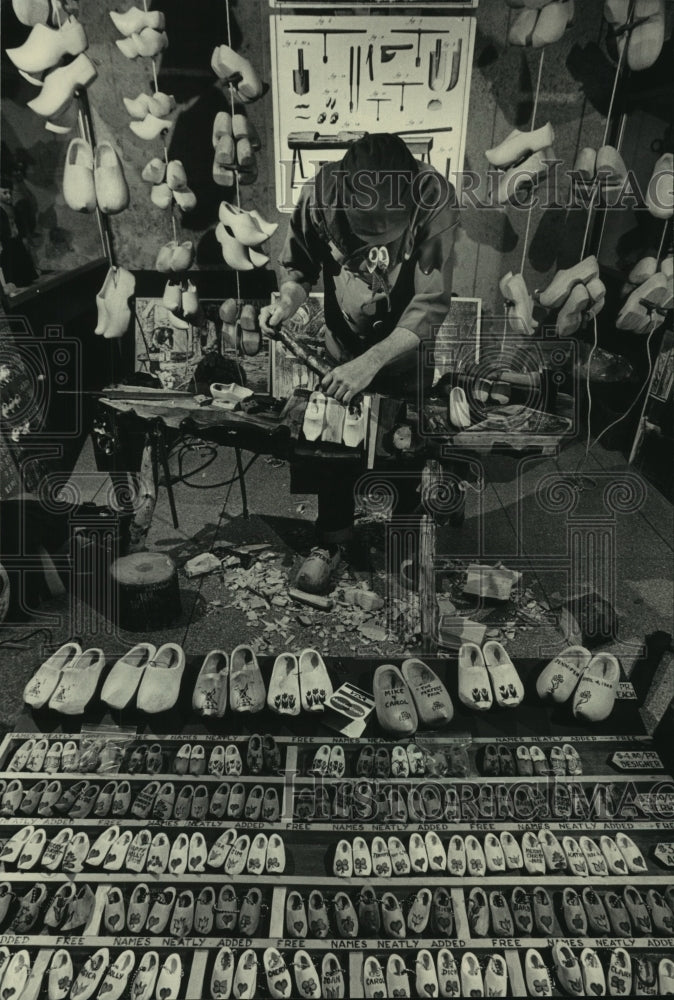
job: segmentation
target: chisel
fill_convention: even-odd
[[[354,103],[353,100],[354,65],[354,48],[352,45],[350,48],[349,73],[349,111],[353,112]]]

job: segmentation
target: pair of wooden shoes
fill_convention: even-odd
[[[211,977],[210,994],[212,1000],[219,1000],[231,996],[250,998],[258,995],[260,972],[264,971],[267,991],[270,997],[287,999],[292,996],[300,996],[308,999],[328,996],[337,998],[345,996],[344,975],[338,960],[332,952],[326,952],[323,956],[320,975],[309,952],[299,949],[288,962],[282,953],[275,947],[269,947],[264,951],[261,962],[253,949],[245,949],[236,961],[236,954],[229,946],[225,946],[217,953]]]
[[[177,281],[168,280],[162,298],[162,303],[168,312],[169,322],[173,328],[187,330],[191,324],[196,322],[196,318],[199,312],[200,304],[196,287],[190,279],[185,278]]]
[[[105,663],[105,657],[103,651],[97,648],[82,650],[77,643],[67,643],[46,660],[24,688],[24,702],[35,710],[46,707],[65,715],[81,715],[95,695]]]
[[[42,772],[49,774],[59,772],[72,772],[77,770],[79,759],[77,744],[73,741],[64,742],[57,740],[51,743],[46,738],[38,740],[32,738],[19,745],[10,759],[6,771],[11,772],[19,772],[28,771],[33,773]]]
[[[663,324],[667,316],[667,312],[674,304],[674,283],[670,259],[663,260],[659,270],[655,270],[631,291],[623,304],[616,320],[616,329],[630,331],[640,335],[648,334]],[[655,258],[647,258],[632,269],[628,281],[634,276],[642,274],[651,261],[656,264]]]
[[[219,315],[223,325],[223,335],[229,346],[246,356],[256,356],[262,348],[262,335],[260,330],[258,316],[253,303],[244,303],[239,300],[229,298],[224,301],[219,308]]]
[[[528,336],[533,336],[539,324],[533,317],[533,300],[522,274],[514,274],[510,271],[500,279],[499,288],[506,306],[506,316],[509,328],[513,333]]]
[[[243,765],[241,755],[237,745],[233,743],[227,745],[217,744],[211,749],[207,765],[205,747],[200,743],[185,743],[179,748],[174,759],[173,768],[175,773],[181,775],[189,773],[194,776],[198,776],[208,773],[215,776],[238,776],[242,775]]]
[[[466,706],[478,711],[485,711],[491,708],[494,701],[500,708],[514,708],[520,704],[524,696],[524,687],[515,667],[503,646],[498,641],[490,640],[481,647],[471,642],[464,643],[460,648],[458,677],[459,685],[459,698]]]
[[[537,295],[539,303],[546,308],[559,310],[556,321],[556,331],[559,336],[569,336],[577,331],[583,322],[596,316],[603,307],[605,300],[606,288],[599,276],[599,267],[595,255],[590,255],[572,267],[557,271],[547,288]]]
[[[343,404],[319,391],[313,391],[308,401],[303,420],[303,431],[305,438],[309,441],[321,440],[327,443],[342,444],[354,448],[359,446],[365,438],[366,422],[366,414],[362,402]]]
[[[467,951],[462,954],[459,965],[450,950],[443,948],[437,952],[437,965],[430,950],[424,949],[418,952],[415,959],[414,971],[408,970],[409,958],[394,953],[388,958],[385,974],[378,957],[366,956],[363,965],[363,988],[365,997],[383,997],[412,996],[409,976],[413,975],[415,995],[420,997],[455,996],[508,996],[508,978],[507,967],[504,957],[499,954],[492,954],[483,966],[475,953]]]
[[[429,727],[437,727],[447,725],[453,717],[454,711],[452,702],[446,687],[432,669],[419,659],[408,659],[403,662],[401,669],[393,665],[385,664],[378,667],[373,677],[373,692],[375,700],[375,708],[379,724],[384,731],[404,735],[413,735],[420,723]]]
[[[250,646],[243,644],[235,647],[230,656],[223,650],[213,650],[208,653],[203,662],[193,690],[192,702],[194,710],[205,716],[223,717],[229,700],[230,710],[239,713],[255,713],[261,711],[265,704],[266,690],[255,652]]]
[[[248,271],[265,266],[270,259],[267,255],[245,245],[238,240],[229,225],[219,221],[215,230],[216,239],[220,243],[224,261],[233,269],[239,271]]]
[[[390,752],[387,747],[364,744],[359,752],[355,770],[356,776],[369,778],[374,777],[380,778],[415,776],[420,776],[426,774],[426,754],[416,743],[407,743],[403,746],[394,746]]]
[[[572,22],[574,14],[574,0],[552,0],[534,5],[524,2],[520,3],[508,1],[510,6],[521,8],[512,19],[508,35],[510,45],[540,48],[560,40]]]
[[[226,187],[234,187],[237,175],[241,185],[252,184],[257,178],[258,167],[257,162],[257,153],[261,147],[260,137],[254,125],[247,116],[241,113],[232,114],[228,111],[220,111],[215,116],[212,132],[212,143],[214,151],[213,178],[218,185]]]
[[[222,44],[214,48],[211,60],[211,66],[216,76],[233,86],[238,96],[243,103],[252,103],[264,95],[268,89],[268,85],[262,82],[257,72],[250,62],[226,44]]]
[[[583,646],[570,646],[557,655],[543,670],[537,680],[536,687],[539,697],[560,704],[566,702],[573,696],[573,712],[576,717],[586,722],[599,722],[608,718],[613,709],[620,679],[620,663],[611,653],[599,653],[594,656]]]
[[[190,269],[194,261],[194,243],[190,240],[184,240],[181,244],[176,240],[171,240],[159,249],[154,265],[156,270],[161,274],[183,274]]]
[[[186,172],[182,162],[178,160],[172,160],[168,162],[159,157],[154,157],[146,164],[141,173],[142,179],[151,184],[151,200],[153,204],[164,210],[170,208],[174,201],[183,212],[191,211],[196,207],[197,201],[196,196],[188,184]]]
[[[307,712],[322,712],[326,702],[333,694],[333,687],[324,661],[318,651],[311,649],[304,649],[298,657],[291,653],[282,653],[276,659],[271,675],[267,697],[267,705],[272,711],[282,715],[299,715],[301,709]]]
[[[486,776],[524,776],[554,774],[562,775],[566,774],[578,776],[583,772],[578,752],[567,742],[564,746],[552,747],[549,763],[543,750],[537,745],[523,744],[517,747],[514,754],[506,744],[487,744],[482,753],[482,773]]]
[[[626,62],[630,69],[637,72],[648,68],[656,62],[663,47],[665,35],[665,0],[634,0],[630,20],[630,0],[604,0],[604,17],[612,29],[617,43],[618,54],[622,55],[626,45]]]
[[[103,947],[87,957],[78,974],[74,975],[71,957],[62,949],[55,953],[52,959],[55,989],[49,995],[51,1000],[62,1000],[67,996],[81,1000],[88,1000],[95,995],[104,996],[109,1000],[118,1000],[125,994],[133,972],[133,989],[136,1000],[149,1000],[153,995],[160,996],[165,1000],[177,1000],[180,992],[183,973],[181,957],[178,953],[170,953],[162,963],[157,952],[151,951],[145,952],[137,966],[135,952],[130,949],[123,951],[112,962],[108,947]],[[70,992],[63,992],[63,984],[67,980]],[[48,979],[52,983],[52,969]]]

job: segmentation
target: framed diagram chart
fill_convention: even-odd
[[[472,15],[430,17],[361,15],[343,16],[270,15],[271,27],[277,207],[282,211],[291,212],[303,183],[311,179],[323,162],[339,160],[350,142],[367,132],[391,132],[401,135],[419,161],[430,163],[454,184],[463,164],[475,27]]]

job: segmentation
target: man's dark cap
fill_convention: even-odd
[[[340,165],[344,175],[343,200],[347,221],[352,232],[367,244],[389,244],[401,235],[408,226],[414,211],[413,184],[419,165],[401,137],[387,133],[367,134],[350,145]]]

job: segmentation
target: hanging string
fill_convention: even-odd
[[[658,268],[660,266],[664,252],[665,242],[667,231],[669,224],[669,219],[663,221],[662,234],[660,240],[659,246],[656,259]]]
[[[540,91],[542,76],[542,72],[544,60],[545,48],[542,48],[540,55],[538,73],[531,120],[530,130],[533,131],[537,114]],[[532,215],[533,214],[534,200],[532,196],[527,212],[527,219],[525,231],[523,247],[519,273],[522,274],[524,269],[528,245]]]
[[[227,29],[227,44],[231,47],[232,34],[231,23],[230,0],[225,0],[226,25]],[[237,207],[241,209],[240,180],[238,170],[234,170],[235,182],[235,195]],[[230,79],[228,84],[230,101],[230,112],[233,119],[236,97],[234,87]],[[237,307],[241,306],[242,302],[241,295],[240,277],[238,269],[235,268],[236,295]],[[239,342],[239,338],[237,334],[235,337],[235,357],[237,366],[240,370]]]
[[[618,62],[614,76],[611,94],[603,137],[602,146],[607,145],[613,109],[622,72],[623,65],[628,45],[624,44],[620,52]],[[580,260],[584,260],[588,242],[596,198],[599,191],[599,183],[596,175],[592,183],[592,192],[588,208],[586,224],[580,256]],[[628,22],[632,19],[633,14],[634,0],[631,0],[628,16]],[[617,148],[619,152],[622,142],[622,133],[624,126],[624,116]],[[605,213],[600,236],[600,244],[603,236],[606,215]]]

